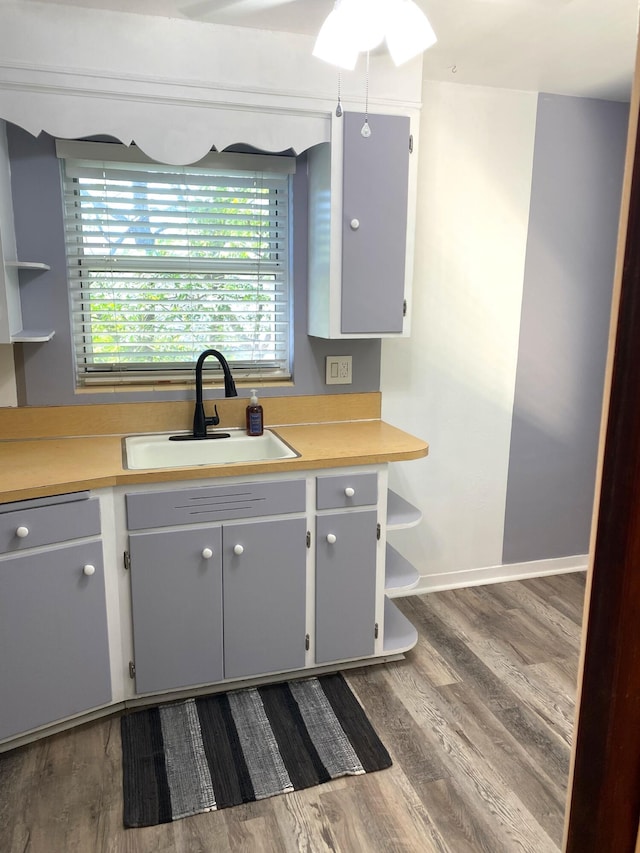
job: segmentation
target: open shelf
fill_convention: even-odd
[[[383,652],[387,654],[406,652],[415,646],[419,637],[416,629],[389,598],[385,597],[384,602],[384,631]]]
[[[43,271],[50,270],[50,266],[44,263],[38,262],[9,261],[8,261],[6,261],[4,266],[8,267],[27,270],[38,270]]]
[[[11,342],[43,342],[51,340],[55,334],[55,330],[44,330],[26,329],[12,335],[11,336]]]
[[[51,329],[19,328],[24,321],[21,310],[20,283],[32,279],[31,275],[21,278],[20,272],[25,271],[35,273],[50,270],[50,266],[44,263],[12,260],[3,261],[0,255],[0,281],[2,308],[8,315],[8,336],[4,339],[4,343],[37,343],[49,341],[53,338],[55,331]]]
[[[419,524],[422,518],[422,512],[417,508],[393,491],[389,490],[387,498],[387,530],[396,530],[409,528]]]
[[[385,572],[385,593],[392,593],[409,590],[415,587],[419,580],[419,574],[416,568],[394,548],[387,542],[386,549]]]

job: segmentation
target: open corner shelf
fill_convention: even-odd
[[[410,528],[419,524],[422,518],[422,512],[406,500],[390,489],[387,498],[387,530],[397,530]]]
[[[413,588],[418,584],[419,578],[419,573],[415,567],[393,547],[387,542],[386,549],[385,572],[385,594],[391,594],[409,590]]]
[[[384,633],[383,652],[389,654],[398,654],[408,651],[416,645],[418,638],[418,634],[416,629],[389,598],[385,597],[384,602]]]
[[[0,310],[7,315],[8,334],[3,335],[2,343],[39,343],[51,340],[55,333],[52,329],[21,328],[22,323],[26,321],[22,314],[20,290],[20,284],[31,279],[30,275],[21,278],[20,273],[24,271],[37,273],[50,270],[50,266],[44,263],[15,260],[3,260],[0,252]]]

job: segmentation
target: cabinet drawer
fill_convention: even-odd
[[[99,502],[97,498],[86,499],[52,505],[37,506],[29,505],[0,514],[0,553],[16,552],[39,546],[96,535],[100,533],[100,519]]]
[[[343,474],[335,476],[318,477],[316,482],[317,486],[316,497],[318,510],[337,508],[336,509],[356,506],[373,505],[377,503],[377,473],[363,473],[361,474]]]
[[[192,523],[205,523],[244,518],[299,512],[305,511],[305,480],[258,482],[200,488],[126,494],[128,528],[132,530]]]

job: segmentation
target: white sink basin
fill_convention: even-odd
[[[127,469],[170,468],[203,465],[212,465],[273,460],[298,457],[300,455],[269,430],[265,430],[263,436],[249,436],[241,429],[219,430],[230,433],[230,437],[217,439],[171,441],[170,437],[173,433],[133,436],[124,439]]]

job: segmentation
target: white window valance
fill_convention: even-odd
[[[110,136],[127,146],[133,143],[152,160],[173,165],[185,165],[198,162],[212,149],[223,151],[233,145],[245,145],[264,152],[272,153],[290,150],[298,154],[317,144],[330,140],[330,116],[310,113],[289,113],[260,109],[236,109],[179,103],[118,101],[111,98],[108,110],[104,101],[77,97],[73,95],[31,93],[27,95],[0,91],[0,106],[2,117],[36,136],[43,130],[53,136],[74,139],[95,135]],[[29,99],[34,100],[28,110]]]
[[[162,162],[147,156],[140,148],[90,141],[56,139],[56,154],[58,158],[77,161],[88,171],[98,161],[110,162],[112,169],[117,163],[128,164],[139,164],[148,166]],[[199,168],[214,168],[232,170],[245,170],[254,169],[259,172],[266,170],[284,175],[295,174],[296,166],[295,158],[255,154],[224,152],[209,152],[196,163]]]
[[[292,149],[297,154],[330,139],[330,118],[336,107],[339,74],[335,68],[312,56],[313,36],[207,24],[161,17],[73,7],[73,26],[69,26],[69,7],[53,3],[25,3],[21,0],[1,0],[0,5],[0,117],[37,136],[42,130],[56,138],[77,139],[106,134],[127,145],[134,143],[153,160],[177,166],[196,163],[211,149],[222,151],[239,143],[271,154]],[[371,57],[369,105],[372,112],[420,110],[423,65],[420,57],[396,68],[385,55]],[[340,76],[343,109],[363,110],[366,87],[364,64]]]

